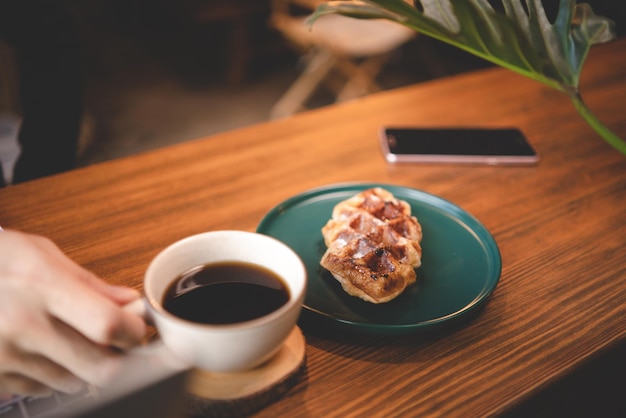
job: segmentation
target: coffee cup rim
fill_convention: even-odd
[[[150,310],[154,311],[170,320],[180,324],[191,325],[195,328],[211,329],[232,330],[240,329],[257,326],[261,324],[271,322],[293,308],[295,304],[302,304],[306,292],[307,280],[307,272],[304,263],[300,257],[293,249],[283,242],[273,237],[260,233],[236,230],[214,230],[200,233],[188,236],[172,243],[161,250],[150,262],[144,276],[144,297]],[[190,241],[206,235],[220,235],[222,234],[233,234],[253,236],[273,241],[280,246],[292,254],[297,262],[302,278],[302,286],[297,287],[298,292],[294,292],[291,282],[279,275],[283,281],[288,287],[289,298],[287,302],[277,309],[267,314],[260,317],[244,321],[226,324],[209,324],[187,320],[179,317],[171,313],[164,308],[161,301],[156,300],[155,296],[148,292],[146,288],[146,279],[151,271],[154,269],[158,258],[173,247],[186,245]],[[216,263],[233,261],[236,262],[243,262],[267,268],[261,264],[252,262],[246,260],[230,259],[216,261]]]

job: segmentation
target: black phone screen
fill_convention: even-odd
[[[388,160],[392,162],[411,161],[477,161],[484,156],[484,162],[493,163],[506,162],[513,163],[534,162],[537,158],[537,153],[520,130],[513,128],[486,129],[480,128],[400,128],[385,127],[382,131],[382,146]]]
[[[506,155],[515,156],[520,155],[533,156],[535,152],[520,131],[516,129],[417,129],[390,128],[386,130],[390,152],[397,154],[427,154],[450,155]]]

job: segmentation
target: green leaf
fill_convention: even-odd
[[[336,13],[359,18],[382,18],[395,21],[422,33],[453,45],[502,66],[562,90],[576,89],[582,64],[592,44],[612,39],[615,35],[614,23],[608,19],[594,15],[588,4],[576,4],[574,0],[561,0],[557,17],[553,24],[549,22],[540,0],[525,0],[526,9],[521,1],[502,0],[504,12],[496,12],[487,0],[421,0],[422,11],[402,0],[367,0],[363,1],[331,1],[320,5],[310,19],[311,24],[323,14]]]
[[[626,145],[600,123],[586,108],[580,107],[582,102],[578,90],[579,79],[583,64],[592,45],[613,39],[616,35],[614,22],[607,18],[595,15],[587,3],[576,4],[576,0],[560,0],[558,11],[553,23],[546,16],[541,0],[501,0],[502,10],[496,11],[487,0],[420,0],[421,9],[401,0],[360,0],[356,1],[331,1],[321,4],[309,19],[310,26],[323,15],[334,13],[357,18],[368,19],[381,18],[397,22],[423,34],[450,44],[500,66],[504,67],[568,94],[577,109],[600,135],[626,155]]]

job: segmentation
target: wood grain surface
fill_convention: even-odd
[[[565,95],[506,70],[493,68],[384,92],[361,99],[115,161],[103,163],[0,190],[0,226],[49,236],[72,258],[110,282],[141,288],[142,275],[152,257],[167,245],[190,234],[217,229],[253,230],[266,212],[285,199],[315,187],[341,182],[372,181],[411,187],[441,196],[475,215],[493,233],[503,257],[502,279],[483,310],[465,326],[436,335],[399,337],[332,335],[306,330],[307,374],[286,396],[255,414],[260,417],[436,416],[465,417],[501,415],[537,395],[606,351],[624,344],[626,332],[624,309],[626,302],[626,157],[605,143],[583,120]],[[520,127],[542,158],[536,166],[516,167],[441,164],[387,165],[378,148],[377,135],[382,125]],[[621,137],[626,139],[626,40],[620,39],[593,48],[582,75],[580,92],[593,112]]]

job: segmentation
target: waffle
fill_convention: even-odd
[[[327,249],[320,262],[341,285],[346,293],[375,304],[387,302],[397,297],[410,285],[416,282],[416,274],[415,269],[421,265],[422,250],[420,244],[422,237],[421,227],[416,217],[411,215],[411,208],[407,202],[397,199],[388,191],[381,188],[371,188],[337,204],[333,209],[332,217],[321,230]]]

